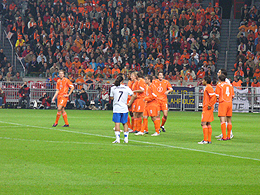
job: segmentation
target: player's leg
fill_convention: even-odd
[[[207,123],[208,131],[208,143],[212,144],[210,143],[212,143],[211,139],[212,135],[212,128],[210,122]]]
[[[226,129],[226,117],[224,116],[219,116],[221,125],[222,137],[223,138],[218,139],[219,141],[224,140],[224,141],[227,140]]]
[[[58,107],[56,117],[55,124],[54,122],[53,127],[56,127],[58,124],[58,122],[60,118],[62,112],[62,108],[63,108],[61,104],[60,103],[60,98],[58,98],[58,102],[56,103],[58,103]]]
[[[136,129],[138,132],[141,131],[142,125],[142,120],[143,112],[137,112],[136,114],[136,118],[135,123],[136,121],[136,128],[138,129]]]
[[[227,139],[230,140],[231,138],[232,124],[231,120],[231,116],[227,116]]]
[[[69,127],[69,126],[66,110],[65,112],[65,107],[63,107],[62,110],[62,114],[65,124],[63,127]]]
[[[127,123],[128,113],[122,113],[121,116],[120,122],[123,124],[124,128],[124,143],[128,143],[128,135],[129,135]],[[120,131],[120,126],[119,129]]]
[[[113,113],[113,117],[112,121],[115,122],[115,132],[116,140],[111,143],[120,143],[120,125],[121,117],[120,113]]]
[[[156,136],[160,135],[160,112],[158,108],[159,107],[153,107],[152,111],[153,110],[152,114],[153,113],[157,113],[152,115],[151,116],[152,120],[154,123],[155,131],[157,131],[153,134],[152,135],[152,136]]]
[[[205,111],[202,112],[202,117],[201,124],[203,131],[203,139],[200,143],[199,141],[198,144],[208,144],[208,128],[206,124],[207,124],[206,120],[207,120],[206,118],[207,114],[206,116]]]
[[[169,110],[162,110],[163,114],[161,126],[162,131],[165,132],[166,131],[164,127],[165,124],[167,119],[168,111]]]

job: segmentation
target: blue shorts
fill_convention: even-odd
[[[120,123],[124,124],[127,123],[128,117],[128,112],[126,113],[113,113],[113,117],[112,121],[116,123]]]

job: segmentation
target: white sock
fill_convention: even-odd
[[[129,132],[124,132],[124,135],[125,139],[128,139]]]
[[[115,131],[116,140],[119,141],[120,141],[120,131]]]

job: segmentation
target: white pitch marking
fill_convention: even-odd
[[[14,127],[21,127],[19,126],[0,126],[0,128],[1,128]]]
[[[176,146],[169,145],[156,143],[151,142],[147,142],[135,140],[128,140],[130,141],[138,143],[153,145],[165,147],[172,148],[180,149],[184,150],[193,151],[199,152],[212,154],[229,157],[244,159],[258,161],[260,161],[260,159],[255,158],[245,157],[233,155],[225,154],[223,153],[213,152],[201,150],[189,148],[180,147]],[[52,128],[43,127],[28,125],[21,124],[8,122],[0,121],[1,123],[17,125],[29,127],[32,127],[36,128],[54,130],[64,132],[79,134],[94,136],[108,138],[115,138],[111,136],[110,136],[95,134],[88,133],[84,132],[71,131],[62,129]]]

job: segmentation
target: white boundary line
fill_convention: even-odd
[[[14,127],[21,127],[19,126],[0,126],[0,128],[1,128]]]
[[[174,148],[184,150],[199,152],[204,153],[212,154],[216,155],[229,157],[236,158],[245,159],[249,160],[260,161],[260,159],[247,157],[238,156],[215,152],[206,151],[197,149],[188,148],[175,146],[163,144],[156,143],[150,142],[141,141],[135,140],[128,140],[130,141],[138,143],[153,145],[158,146],[166,147],[170,148]],[[107,138],[115,138],[111,136],[110,136],[95,134],[90,133],[73,131],[62,129],[54,128],[50,128],[37,126],[27,125],[15,123],[0,121],[0,123],[16,125],[20,126],[31,127],[36,128],[53,130],[58,131],[70,133],[80,134],[92,136]]]

